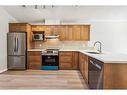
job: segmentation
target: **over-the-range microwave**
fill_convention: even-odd
[[[44,34],[42,33],[36,33],[34,34],[33,35],[33,40],[41,40],[39,41],[44,40]]]

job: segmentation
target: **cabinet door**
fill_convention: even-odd
[[[34,52],[36,51],[30,51],[32,52],[28,52],[28,69],[39,70],[40,70],[42,65],[42,61],[41,58],[42,60],[41,56],[41,52],[39,51]]]
[[[73,40],[73,26],[71,25],[69,25],[65,28],[67,29],[66,34],[66,40],[70,40],[69,41]]]
[[[64,26],[60,26],[60,40],[66,40],[66,25],[62,25]]]
[[[82,75],[82,69],[83,65],[82,62],[83,64],[82,57],[82,53],[79,53],[79,69]]]
[[[88,56],[84,54],[80,53],[79,56],[79,65],[80,71],[83,77],[86,81],[88,84]]]
[[[67,52],[60,52],[59,55],[59,63],[60,69],[73,69],[73,64],[72,66],[73,61],[72,57],[73,59],[73,52],[69,52],[71,51]]]
[[[73,61],[72,66],[73,64],[73,69],[77,69],[75,70],[79,69],[79,65],[78,67],[79,61],[79,53],[77,52],[73,52]]]
[[[78,25],[74,25],[73,28],[73,40],[77,40],[76,41],[80,40],[80,35],[81,27]]]
[[[45,36],[50,36],[51,35],[52,27],[50,26],[45,26]]]
[[[85,41],[89,41],[90,39],[90,25],[82,25],[81,28],[81,40]]]
[[[26,25],[28,24],[24,23],[10,23],[9,26],[9,31],[12,32],[17,32],[21,31],[22,32],[26,32],[27,30],[26,29]]]
[[[86,55],[84,55],[84,59],[85,67],[85,74],[84,75],[86,79],[87,84],[88,82],[88,56]]]
[[[53,30],[52,34],[55,35],[60,35],[60,26],[59,25],[55,25],[54,27],[53,25]]]

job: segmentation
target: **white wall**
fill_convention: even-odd
[[[91,38],[90,45],[93,45],[94,42],[98,40],[101,41],[103,45],[102,48],[105,51],[107,51],[119,53],[126,53],[127,55],[127,22],[121,21],[97,21],[95,22],[91,22]]]
[[[126,21],[122,20],[115,19],[113,20],[97,20],[89,21],[91,20],[82,21],[84,20],[75,22],[77,24],[90,24],[91,26],[90,40],[89,45],[90,47],[93,46],[94,42],[97,41],[101,41],[102,43],[102,50],[104,51],[118,53],[123,53],[127,54],[127,21],[125,20]],[[67,23],[61,23],[64,24],[69,24]],[[73,23],[68,23],[71,24],[75,24]]]
[[[7,69],[7,36],[6,38],[7,33],[9,30],[8,23],[11,22],[15,21],[15,19],[7,13],[4,9],[0,7],[0,72],[1,72]]]

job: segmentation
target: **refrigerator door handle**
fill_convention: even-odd
[[[16,37],[13,39],[15,39],[14,50],[15,53],[16,51]]]
[[[18,51],[19,45],[19,41],[17,37],[17,53]]]

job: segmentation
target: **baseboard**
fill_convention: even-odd
[[[4,70],[0,70],[0,73],[7,71],[9,69],[2,69]]]

